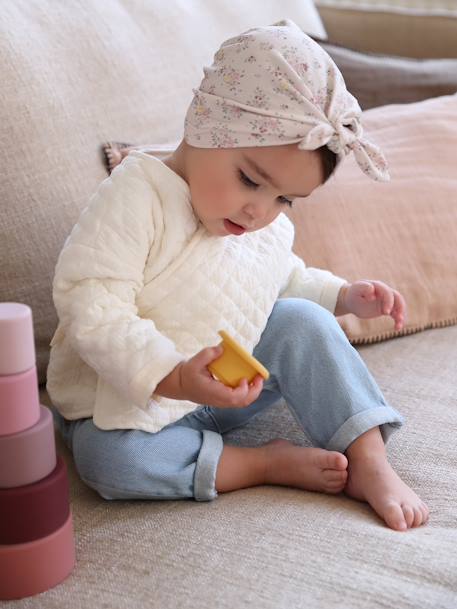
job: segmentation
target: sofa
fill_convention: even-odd
[[[289,212],[296,227],[296,250],[310,266],[320,266],[351,279],[370,276],[389,281],[405,294],[410,312],[404,332],[394,332],[388,319],[361,321],[347,316],[339,321],[389,400],[406,417],[406,425],[388,444],[389,458],[400,475],[427,503],[432,513],[428,525],[402,534],[388,529],[367,505],[341,495],[331,496],[266,485],[225,494],[208,504],[187,500],[172,502],[106,501],[81,482],[69,451],[57,433],[57,448],[68,466],[77,563],[72,574],[55,588],[31,598],[2,603],[6,607],[77,609],[83,607],[185,609],[189,608],[342,609],[454,609],[457,605],[457,260],[455,249],[457,218],[457,182],[453,152],[457,135],[457,54],[455,46],[442,50],[442,27],[428,27],[425,14],[382,12],[384,30],[367,37],[363,7],[346,11],[327,2],[320,14],[311,0],[286,0],[282,2],[121,0],[56,3],[49,0],[7,0],[2,5],[0,47],[2,70],[0,138],[2,159],[0,234],[0,301],[24,302],[32,307],[42,403],[50,405],[45,386],[49,342],[56,325],[51,295],[52,272],[65,238],[96,187],[107,175],[100,144],[111,140],[160,144],[179,139],[185,109],[206,65],[222,40],[251,26],[291,18],[324,46],[337,62],[354,94],[360,96],[367,132],[386,150],[391,169],[391,184],[367,184],[348,160],[328,184]],[[302,445],[311,445],[282,401],[245,427],[225,435],[225,442],[253,446],[281,436]],[[431,47],[441,52],[417,59],[418,33],[425,30]],[[449,41],[457,40],[457,18],[449,14],[444,21]],[[385,45],[387,34],[396,41],[395,54]]]

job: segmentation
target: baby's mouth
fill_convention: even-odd
[[[224,226],[227,231],[231,234],[239,236],[246,232],[246,229],[242,226],[233,222],[232,221],[228,219],[224,219]]]

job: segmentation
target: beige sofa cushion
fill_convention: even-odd
[[[97,186],[106,176],[100,153],[100,142],[122,135],[133,140],[163,142],[180,137],[186,108],[192,96],[192,88],[202,80],[202,66],[208,63],[223,40],[251,26],[273,23],[286,15],[311,34],[325,38],[325,32],[312,0],[254,1],[237,0],[188,3],[175,0],[139,2],[133,0],[89,1],[63,4],[58,10],[53,0],[35,2],[9,0],[3,2],[0,25],[1,105],[0,136],[2,157],[0,258],[1,264],[0,301],[19,301],[29,304],[33,309],[40,380],[44,381],[49,342],[57,322],[51,299],[51,282],[57,257],[66,237]]]
[[[457,92],[457,59],[416,59],[370,53],[363,53],[338,45],[320,41],[321,46],[328,52],[340,69],[345,79],[348,89],[355,95],[363,109],[395,103],[410,103]]]
[[[341,318],[345,331],[355,343],[371,342],[428,328],[457,323],[457,173],[455,168],[457,131],[457,94],[411,104],[386,106],[365,111],[364,124],[372,139],[384,150],[390,166],[391,181],[387,183],[373,183],[362,174],[352,157],[347,157],[343,165],[323,188],[316,190],[306,201],[297,201],[289,214],[297,227],[295,249],[310,265],[330,269],[335,273],[351,280],[367,278],[384,280],[403,293],[407,301],[409,313],[406,329],[394,333],[392,319],[385,317],[363,321],[351,315]]]
[[[366,3],[355,3],[338,0],[325,1],[318,0],[320,14],[328,34],[328,39],[335,43],[362,51],[419,58],[457,58],[457,10],[445,12],[430,10],[417,11],[389,9],[381,0],[367,9]]]

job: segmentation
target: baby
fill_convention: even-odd
[[[350,313],[367,318],[390,314],[398,330],[404,325],[405,302],[398,292],[380,281],[365,280],[349,283],[325,270],[308,268],[292,251],[293,226],[282,212],[297,198],[306,197],[323,184],[346,154],[353,153],[362,171],[375,180],[389,179],[382,152],[363,138],[360,107],[345,87],[342,76],[328,55],[291,21],[253,29],[223,43],[195,94],[186,116],[183,141],[164,159],[133,150],[101,185],[67,239],[57,264],[52,294],[60,321],[53,340],[47,381],[57,421],[83,481],[107,499],[181,499],[212,500],[220,493],[258,485],[281,485],[328,493],[344,493],[369,504],[390,528],[401,531],[427,522],[429,509],[397,475],[386,459],[385,442],[404,420],[385,400],[374,380],[334,317]],[[275,405],[282,396],[315,447],[300,447],[280,437],[255,448],[224,444],[223,435]],[[266,382],[258,375],[250,385],[245,378],[236,388],[227,387],[211,376],[207,365],[222,354],[217,331],[225,329],[266,366],[271,375]]]

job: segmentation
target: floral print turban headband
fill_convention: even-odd
[[[194,98],[186,114],[184,136],[189,145],[200,148],[224,148],[266,146],[297,143],[300,149],[313,150],[325,145],[341,159],[352,151],[359,166],[372,180],[389,181],[386,161],[379,149],[363,138],[363,129],[360,122],[361,109],[356,99],[347,91],[342,75],[333,61],[323,49],[289,19],[271,26],[254,28],[224,42],[215,55],[213,65],[204,69],[204,77],[198,89],[194,89]]]

